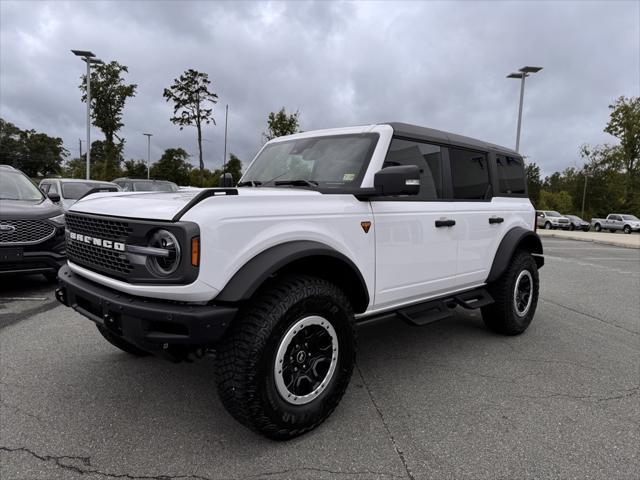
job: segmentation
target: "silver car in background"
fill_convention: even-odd
[[[60,198],[59,204],[65,212],[77,201],[88,193],[93,190],[98,191],[121,191],[122,189],[117,185],[111,182],[104,181],[77,179],[55,178],[42,179],[38,187],[47,195],[51,193],[58,194]]]
[[[566,217],[562,215],[556,211],[548,211],[536,210],[536,219],[538,228],[551,229],[557,229],[559,228],[569,230],[571,227],[571,221]]]

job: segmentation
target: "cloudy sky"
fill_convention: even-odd
[[[85,64],[71,54],[70,49],[90,49],[105,61],[116,60],[129,67],[128,81],[138,85],[137,95],[126,104],[121,135],[126,139],[125,158],[146,158],[146,132],[152,132],[152,161],[166,148],[182,146],[198,161],[194,128],[181,131],[168,121],[173,109],[162,97],[162,91],[185,69],[194,68],[208,73],[220,100],[215,110],[217,126],[204,129],[205,166],[213,169],[223,163],[224,105],[229,104],[229,149],[247,163],[260,147],[268,113],[284,106],[289,110],[300,110],[303,130],[391,121],[403,121],[450,131],[513,147],[515,143],[519,81],[504,78],[507,74],[524,65],[544,66],[544,70],[527,80],[521,151],[548,173],[581,163],[577,152],[580,144],[616,141],[602,131],[608,119],[608,105],[620,95],[640,95],[640,1],[529,2],[308,2],[121,1],[103,2],[14,2],[2,0],[0,4],[0,116],[22,128],[31,128],[62,138],[73,156],[78,154],[78,138],[85,138],[85,108],[77,86]],[[101,138],[99,130],[92,129],[92,139]]]

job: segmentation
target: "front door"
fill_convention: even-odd
[[[371,202],[373,215],[376,247],[376,279],[374,308],[380,309],[403,303],[425,299],[453,289],[456,270],[458,244],[455,231],[456,225],[447,226],[446,221],[455,221],[455,203],[442,200],[442,157],[440,146],[401,139],[393,139],[383,167],[398,165],[418,165],[421,170],[421,192],[415,196],[386,197]]]

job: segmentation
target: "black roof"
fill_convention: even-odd
[[[400,122],[389,122],[385,124],[392,126],[395,135],[403,137],[413,138],[417,140],[423,140],[429,142],[459,146],[465,148],[496,152],[512,156],[521,156],[515,150],[457,134]]]

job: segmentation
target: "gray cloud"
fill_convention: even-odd
[[[106,61],[114,59],[130,67],[127,80],[138,84],[138,95],[127,104],[124,117],[125,157],[146,159],[146,140],[141,133],[153,132],[152,157],[157,159],[165,148],[182,146],[197,159],[194,129],[179,130],[168,121],[173,108],[162,99],[162,90],[187,67],[207,71],[220,98],[216,111],[217,126],[206,128],[204,148],[207,167],[214,168],[223,161],[224,105],[229,104],[229,148],[247,163],[259,148],[268,113],[283,106],[300,111],[304,130],[397,120],[444,129],[509,146],[514,146],[519,83],[504,76],[527,63],[546,67],[527,81],[521,150],[547,173],[580,163],[577,152],[579,144],[615,141],[601,131],[609,117],[607,105],[620,95],[640,95],[640,2],[363,2],[359,3],[253,2],[6,2],[0,3],[0,116],[24,128],[33,128],[63,138],[68,149],[77,156],[78,139],[85,137],[85,110],[77,86],[85,65],[70,53],[71,48],[90,49]],[[98,129],[92,129],[92,138],[102,138]]]

